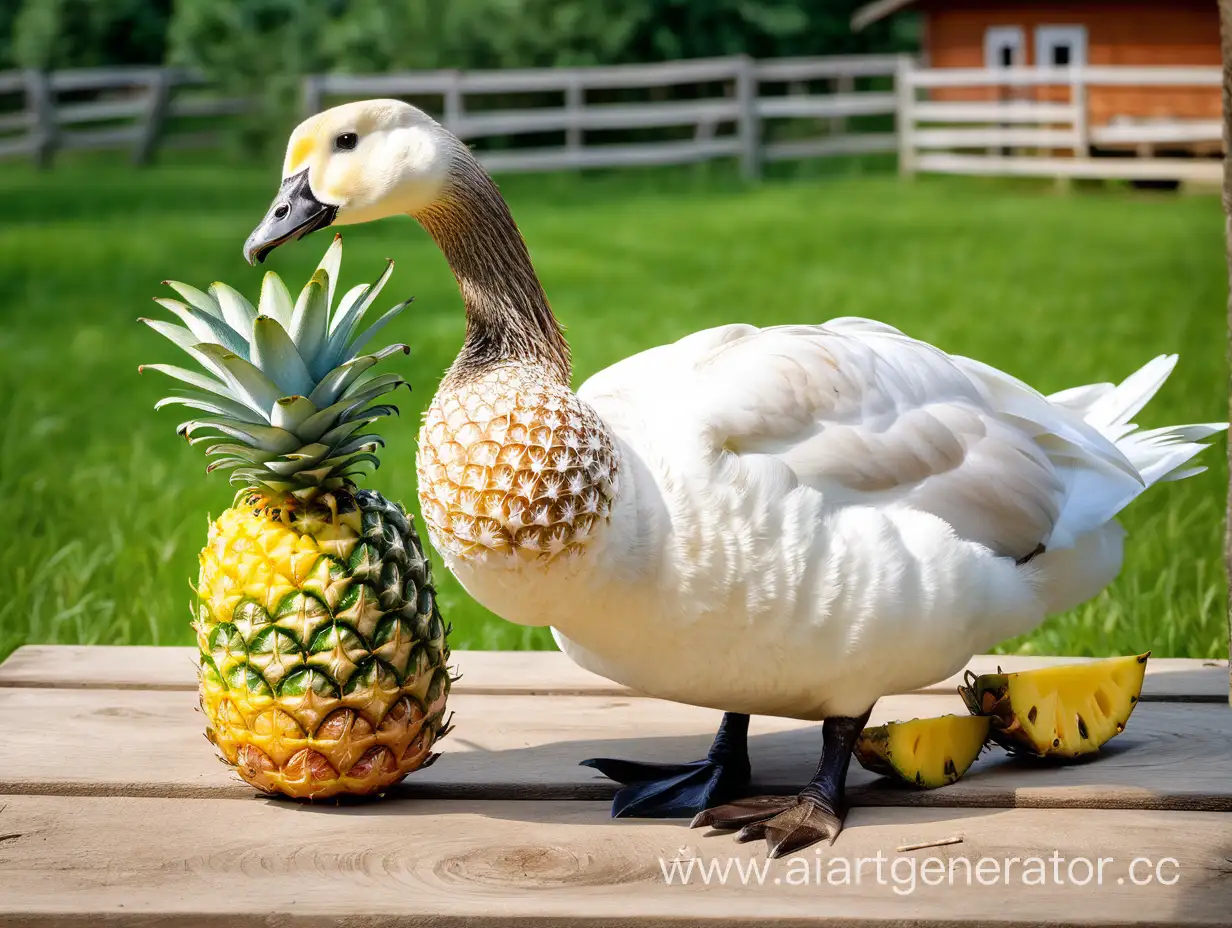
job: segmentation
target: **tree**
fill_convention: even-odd
[[[1223,202],[1228,252],[1229,278],[1228,320],[1229,324],[1229,355],[1232,359],[1232,0],[1219,0],[1223,73],[1222,89],[1223,99],[1225,155],[1224,165]],[[1232,487],[1230,487],[1225,532],[1225,564],[1228,577],[1232,577]],[[1232,596],[1229,596],[1229,658],[1230,662],[1229,679],[1229,701],[1232,705]],[[1232,462],[1232,443],[1229,443],[1229,455]],[[1232,412],[1232,396],[1230,396],[1230,412]]]

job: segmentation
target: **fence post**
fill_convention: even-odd
[[[57,131],[54,102],[51,87],[50,76],[47,72],[36,69],[26,69],[25,74],[27,109],[30,115],[30,129],[32,136],[32,154],[37,165],[42,168],[49,167],[53,159],[57,141]]]
[[[306,75],[301,81],[301,102],[302,114],[304,118],[320,112],[323,106],[324,87],[322,77],[317,75]]]
[[[738,133],[741,144],[740,164],[742,176],[747,180],[754,181],[760,179],[762,150],[761,127],[758,109],[758,85],[754,61],[750,56],[742,55],[736,59],[736,95],[739,108]]]
[[[909,55],[899,55],[895,71],[895,88],[897,99],[896,128],[898,139],[898,168],[900,176],[913,176],[915,172],[914,145],[913,141],[915,89],[912,82],[913,62]]]
[[[566,149],[572,155],[576,155],[582,148],[583,137],[581,121],[585,105],[585,94],[580,75],[575,71],[570,71],[569,80],[565,90],[565,106],[567,114],[568,124],[566,131]]]
[[[855,90],[855,77],[850,74],[842,74],[835,80],[834,91],[837,95],[853,94]],[[847,119],[843,116],[837,116],[830,119],[829,131],[831,135],[845,135],[847,130]]]
[[[1089,123],[1089,98],[1086,81],[1085,66],[1073,67],[1071,81],[1071,103],[1075,110],[1073,127],[1075,139],[1074,144],[1074,157],[1089,158],[1090,150]]]
[[[455,134],[462,134],[463,130],[462,124],[465,118],[464,104],[461,86],[461,73],[455,70],[450,73],[449,83],[444,93],[443,125]]]
[[[144,123],[141,127],[141,133],[132,155],[132,160],[135,165],[147,165],[152,159],[156,148],[161,137],[169,106],[172,86],[171,70],[160,67],[151,78],[147,86],[148,97]]]

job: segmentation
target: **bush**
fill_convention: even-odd
[[[74,68],[132,64],[160,64],[163,60],[172,0],[23,0],[0,0],[0,48],[9,58],[0,67],[15,66],[46,69]]]

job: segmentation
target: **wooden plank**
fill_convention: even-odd
[[[986,122],[1005,123],[1039,123],[1058,122],[1073,123],[1077,114],[1078,107],[1066,104],[1025,101],[999,103],[975,102],[946,102],[918,101],[913,108],[913,115],[917,123],[935,122],[982,123]]]
[[[178,97],[172,100],[168,109],[168,117],[211,117],[238,115],[250,109],[250,102],[242,98],[225,98],[198,95],[190,97]]]
[[[862,92],[860,93],[817,95],[793,95],[778,97],[764,97],[758,100],[758,113],[763,118],[818,118],[893,114],[896,110],[896,98],[894,93]]]
[[[1174,144],[1189,144],[1205,142],[1220,142],[1222,138],[1222,123],[1217,120],[1195,120],[1142,123],[1128,123],[1108,124],[1090,128],[1091,141],[1101,145]]]
[[[125,127],[94,130],[64,131],[58,135],[58,146],[64,150],[77,149],[103,149],[133,146],[141,141],[142,131],[139,126],[125,126]]]
[[[895,133],[854,133],[844,135],[792,140],[768,144],[763,155],[768,162],[840,155],[892,152],[897,151],[898,141]]]
[[[755,62],[755,73],[759,82],[782,82],[845,77],[876,76],[890,76],[894,74],[898,63],[898,55],[857,55],[768,59]]]
[[[1222,177],[1223,165],[1220,160],[1207,160],[1172,158],[1145,159],[1129,158],[1089,158],[1003,157],[935,153],[916,156],[917,170],[955,174],[992,176],[1069,177],[1100,179],[1197,181],[1215,183]]]
[[[480,696],[454,694],[449,701],[457,728],[441,745],[444,755],[433,767],[416,773],[397,789],[410,795],[452,798],[594,799],[610,797],[614,785],[578,762],[588,757],[611,756],[658,762],[680,762],[704,756],[721,717],[719,712],[637,697]],[[241,797],[253,792],[213,757],[193,693],[122,690],[65,690],[12,688],[0,690],[0,730],[6,733],[4,759],[0,766],[0,792],[76,795],[128,795],[158,797]],[[1097,761],[1059,767],[1014,761],[999,750],[987,752],[960,783],[933,792],[900,788],[853,766],[850,781],[854,803],[874,805],[1078,807],[1232,811],[1232,714],[1223,706],[1151,703],[1138,707],[1128,727]],[[787,793],[797,790],[814,772],[821,743],[821,724],[774,718],[757,718],[750,741],[755,780],[762,790]],[[874,707],[873,722],[966,712],[957,696],[889,696]]]
[[[1072,148],[1076,139],[1073,129],[1048,129],[1029,127],[987,127],[977,128],[916,129],[913,136],[915,147],[921,149],[974,148],[995,147]]]
[[[1086,925],[1226,926],[1229,901],[1227,816],[1209,814],[1010,810],[854,810],[836,845],[767,863],[762,842],[739,846],[729,834],[688,830],[683,822],[611,820],[601,803],[397,802],[339,807],[253,802],[1,796],[0,924],[32,928],[73,925],[264,926],[488,926],[824,925],[881,928],[921,925],[1077,928]],[[963,843],[911,852],[895,848],[955,836]],[[1043,860],[1045,887],[1025,880],[1029,857]],[[857,859],[868,860],[857,881]]]
[[[187,647],[30,645],[17,649],[0,667],[0,687],[32,687],[179,690],[196,690],[196,649]],[[525,695],[544,694],[613,696],[637,694],[632,690],[581,668],[560,651],[454,651],[451,663],[463,674],[453,692],[480,695]],[[1228,696],[1227,661],[1151,658],[1142,695],[1143,701],[1189,701],[1226,703]],[[977,674],[995,672],[999,667],[1010,672],[1060,664],[1087,662],[1095,658],[983,655],[973,658],[967,668]],[[918,691],[922,693],[953,693],[964,675],[960,673]]]
[[[73,69],[51,72],[50,79],[52,90],[56,92],[83,90],[94,90],[148,85],[154,74],[159,69],[155,67],[116,67],[114,68],[89,68]]]
[[[26,156],[34,153],[35,147],[35,143],[30,137],[22,138],[18,138],[4,139],[0,140],[0,158],[16,156]]]
[[[147,101],[139,96],[128,99],[118,100],[101,100],[83,103],[59,105],[56,109],[55,117],[58,125],[68,125],[116,119],[128,119],[145,114]]]
[[[729,121],[738,118],[739,108],[735,100],[708,100],[653,103],[592,105],[583,109],[547,108],[496,111],[464,115],[454,132],[464,138],[494,135],[571,129],[596,130],[642,128],[687,125],[707,121]]]
[[[26,84],[26,77],[22,71],[4,71],[0,73],[0,94],[9,94],[20,93],[24,91]]]
[[[730,137],[712,139],[619,145],[598,145],[573,151],[566,148],[534,149],[477,153],[481,163],[491,172],[543,171],[591,168],[644,166],[693,163],[723,156],[736,155],[741,151],[739,139]]]
[[[1151,86],[1219,86],[1223,80],[1220,67],[1149,67],[1089,66],[1080,68],[948,68],[916,69],[911,72],[909,80],[917,88],[1053,85],[1069,86],[1076,78],[1090,85]]]

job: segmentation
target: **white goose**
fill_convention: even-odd
[[[569,352],[504,199],[463,143],[416,107],[380,99],[342,106],[308,118],[290,137],[280,193],[244,248],[250,262],[316,228],[410,214],[444,251],[458,281],[468,314],[465,342],[425,417],[418,458],[421,503],[432,541],[450,569],[480,602],[515,623],[551,626],[561,648],[582,666],[653,696],[725,710],[724,724],[707,759],[690,764],[653,765],[603,759],[589,762],[627,785],[617,795],[614,814],[697,815],[694,823],[743,828],[742,838],[766,837],[774,856],[838,834],[844,813],[843,785],[854,739],[878,697],[930,684],[958,671],[971,656],[1099,593],[1120,570],[1124,534],[1114,516],[1150,485],[1198,473],[1189,462],[1223,424],[1179,426],[1139,433],[1130,422],[1172,371],[1176,357],[1158,357],[1119,385],[1097,384],[1046,397],[1005,373],[917,341],[884,324],[853,318],[789,327],[720,326],[636,355],[599,373],[571,392]],[[745,738],[749,713],[825,720],[819,774],[796,796],[741,799],[750,778]]]

